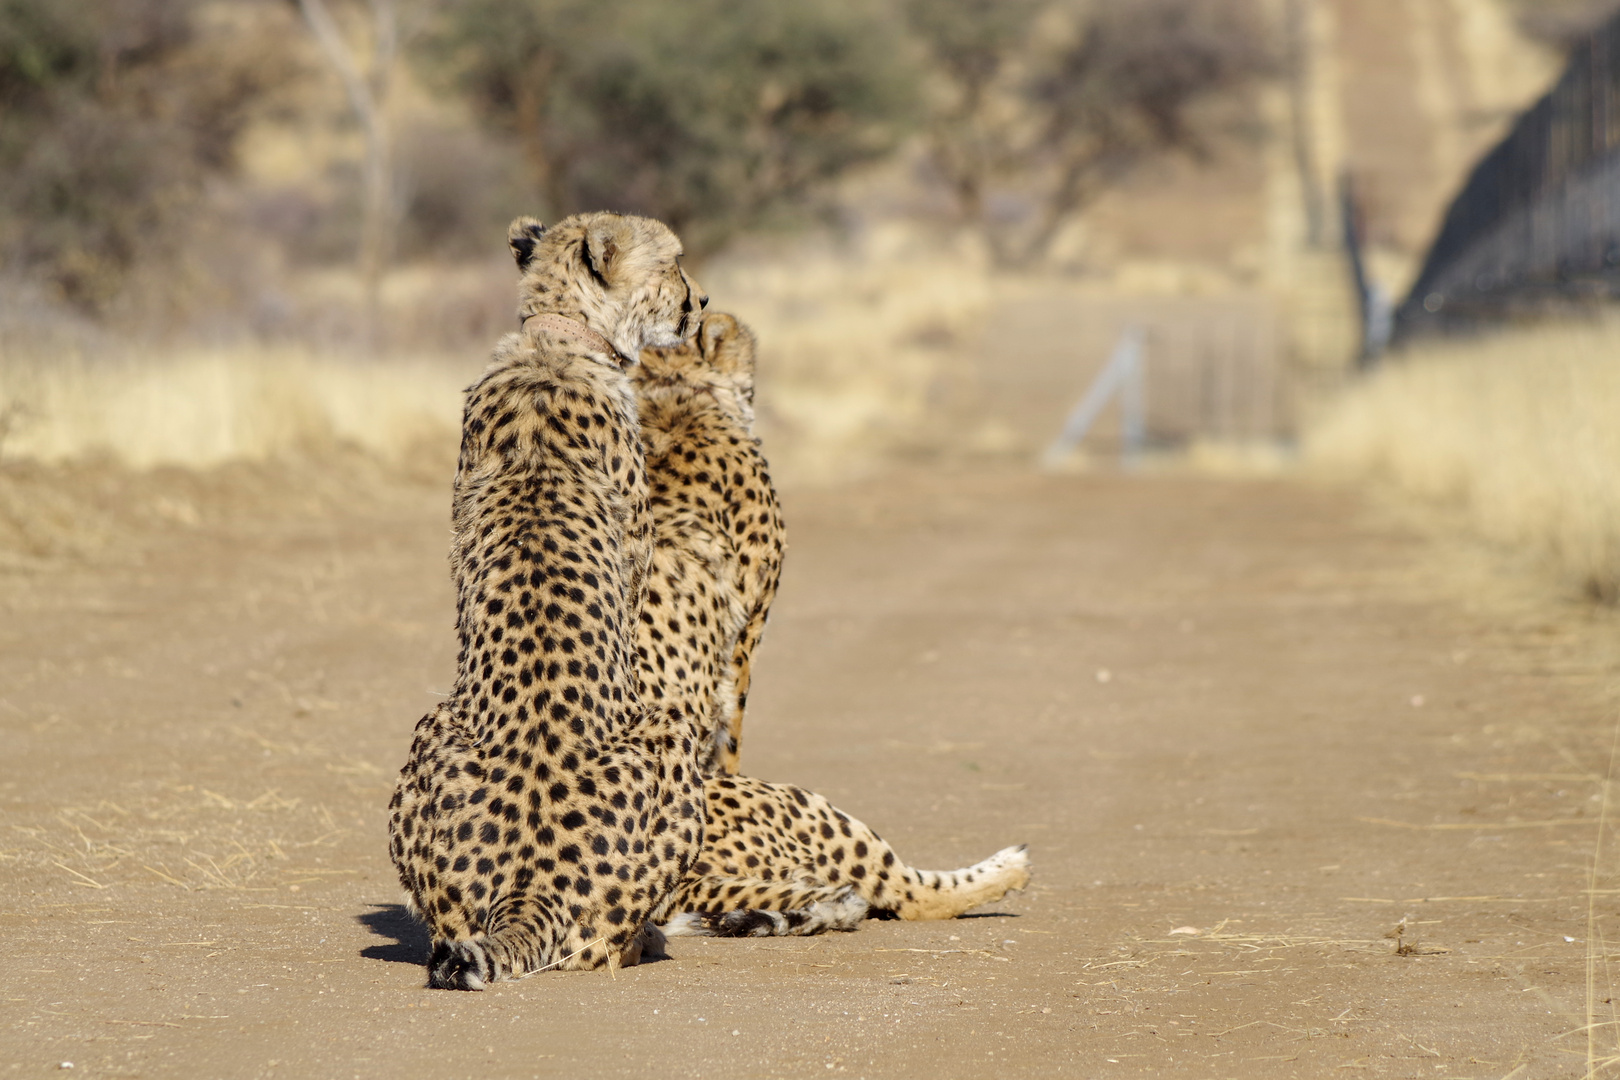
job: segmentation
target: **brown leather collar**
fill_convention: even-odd
[[[616,347],[605,337],[578,320],[551,313],[527,315],[522,321],[523,330],[532,335],[539,330],[545,330],[562,336],[574,338],[623,362],[626,360]]]

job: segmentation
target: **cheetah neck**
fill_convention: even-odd
[[[644,403],[654,402],[669,415],[697,417],[703,414],[716,414],[728,423],[739,423],[752,434],[755,417],[751,396],[728,381],[712,382],[699,382],[677,375],[638,376],[636,382],[637,398]]]
[[[526,316],[522,321],[523,330],[532,336],[544,331],[579,340],[617,360],[621,365],[628,366],[630,362],[608,339],[578,320],[552,313],[540,313]]]

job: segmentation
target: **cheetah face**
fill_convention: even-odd
[[[575,215],[548,229],[533,218],[518,218],[509,229],[509,244],[523,274],[521,315],[548,311],[579,318],[611,341],[621,357],[634,359],[644,347],[677,345],[693,336],[708,298],[679,264],[683,253],[679,238],[664,224],[647,218],[605,212]]]
[[[698,329],[702,312],[709,300],[680,264],[680,257],[678,253],[660,273],[655,274],[649,282],[642,298],[631,306],[646,311],[641,337],[635,349],[625,352],[630,356],[637,356],[642,348],[676,346],[692,338]]]

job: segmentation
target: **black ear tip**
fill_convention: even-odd
[[[511,224],[508,231],[509,246],[520,269],[525,269],[533,257],[538,244],[546,234],[546,226],[537,219],[525,216],[515,219]]]
[[[519,268],[525,268],[532,259],[535,245],[534,240],[524,237],[520,237],[510,241],[510,245]]]
[[[514,219],[509,227],[508,235],[510,239],[515,239],[522,234],[538,240],[545,235],[546,227],[541,221],[534,217],[525,215]]]

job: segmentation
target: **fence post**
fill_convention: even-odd
[[[1049,468],[1057,466],[1074,451],[1116,393],[1121,397],[1124,460],[1127,465],[1136,464],[1145,443],[1146,429],[1146,401],[1144,347],[1145,333],[1139,325],[1130,325],[1121,335],[1107,363],[1068,416],[1060,433],[1042,454],[1041,465]]]
[[[1122,460],[1125,467],[1135,467],[1140,461],[1146,441],[1146,366],[1142,336],[1137,330],[1131,355],[1132,359],[1121,377],[1120,397],[1121,407]]]

